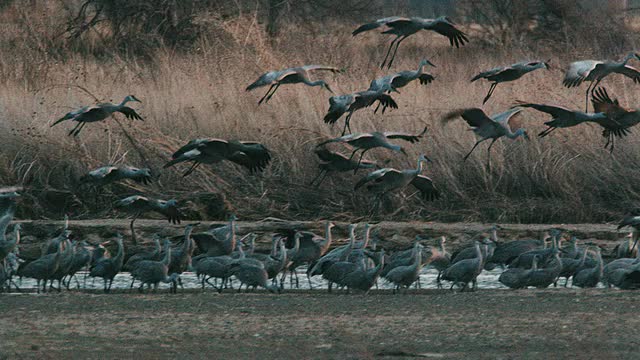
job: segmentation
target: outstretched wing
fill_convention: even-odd
[[[330,124],[334,124],[348,109],[354,101],[354,97],[351,93],[346,95],[334,96],[330,97],[329,102],[330,106],[328,111],[324,118],[324,122]]]
[[[471,80],[471,82],[474,82],[478,80],[483,78],[487,78],[495,75],[507,69],[506,67],[497,67],[480,73],[474,76]]]
[[[119,112],[123,113],[128,119],[139,120],[143,121],[144,120],[134,109],[125,106],[120,109],[119,108]]]
[[[430,22],[424,29],[432,30],[440,34],[445,36],[449,39],[451,46],[455,46],[457,48],[464,45],[469,41],[467,35],[456,27],[451,20],[445,17],[441,17]]]
[[[477,108],[470,108],[466,109],[460,109],[449,113],[444,116],[442,120],[444,122],[449,122],[454,119],[460,117],[467,122],[469,126],[476,128],[481,127],[488,125],[494,126],[495,122],[481,109]]]
[[[250,173],[262,172],[271,161],[271,153],[264,145],[256,142],[241,142],[233,141],[229,143],[231,153],[227,160],[229,160],[245,167],[249,169]]]
[[[179,210],[175,201],[159,201],[157,202],[163,206],[157,210],[161,213],[166,216],[168,221],[173,224],[180,224],[181,222],[182,215]]]
[[[636,83],[640,83],[640,71],[637,69],[629,65],[625,65],[623,69],[618,72],[630,78]]]
[[[375,29],[387,24],[387,23],[395,21],[402,20],[410,21],[410,19],[402,17],[395,16],[379,19],[373,22],[362,25],[352,32],[352,36],[356,36],[357,34]]]
[[[490,116],[497,123],[498,123],[506,128],[509,128],[512,132],[516,131],[518,127],[513,120],[521,113],[522,109],[520,108],[513,108],[501,113]]]
[[[368,137],[372,137],[373,135],[369,133],[356,133],[354,134],[350,134],[335,138],[330,139],[320,143],[315,146],[319,147],[325,145],[329,143],[333,143],[337,142],[344,143],[348,143],[348,142],[359,138]]]
[[[552,105],[541,104],[529,103],[517,100],[516,101],[516,107],[523,107],[535,109],[535,110],[546,113],[554,117],[569,116],[575,113],[575,112],[565,107]]]
[[[330,66],[318,65],[307,65],[300,67],[300,68],[306,71],[330,71],[336,73],[341,72],[342,70],[338,68]]]
[[[602,64],[602,61],[588,60],[584,60],[571,63],[565,74],[565,77],[563,81],[563,85],[569,88],[579,86],[589,75],[598,65]]]
[[[356,191],[361,187],[366,184],[370,182],[379,183],[384,181],[388,181],[392,182],[396,179],[402,178],[401,172],[395,169],[389,168],[385,168],[383,169],[377,170],[370,173],[358,181],[354,187],[354,191]]]
[[[426,201],[431,201],[440,198],[440,191],[434,186],[433,181],[428,177],[423,175],[419,175],[410,183],[415,187],[421,192],[422,198]]]
[[[601,112],[606,113],[609,118],[614,119],[618,118],[626,113],[628,111],[626,109],[619,105],[619,101],[610,97],[606,88],[602,87],[598,87],[592,94],[592,102],[594,109],[595,113]]]
[[[422,74],[419,77],[420,84],[425,85],[430,83],[435,80],[435,77],[433,75],[426,73]]]
[[[148,209],[150,203],[148,198],[143,196],[138,195],[134,195],[120,200],[116,202],[115,207],[118,208],[125,208],[131,210],[135,210],[140,211]]]
[[[394,132],[387,132],[383,133],[384,136],[389,139],[401,139],[407,141],[411,143],[419,142],[426,132],[427,132],[428,128],[426,125],[424,129],[420,134],[410,134]]]

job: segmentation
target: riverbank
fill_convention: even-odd
[[[155,294],[120,293],[107,295],[72,292],[42,295],[24,294],[0,294],[0,358],[163,358],[234,358],[287,359],[314,358],[395,359],[412,357],[497,359],[524,358],[637,358],[640,341],[634,332],[639,326],[637,293],[607,289],[530,289],[522,291],[482,290],[475,293],[455,293],[444,290],[413,290],[407,295],[392,295],[390,291],[375,291],[368,296],[299,291],[276,295],[263,292],[244,294],[191,291],[174,295],[163,292]]]

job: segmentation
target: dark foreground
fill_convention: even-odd
[[[27,358],[177,358],[309,358],[364,359],[381,358],[396,359],[414,357],[437,358],[537,359],[560,358],[636,358],[640,357],[639,316],[640,293],[604,289],[592,290],[530,290],[523,291],[486,290],[473,293],[451,293],[447,291],[426,291],[394,296],[390,293],[373,293],[368,296],[301,292],[273,295],[264,293],[232,294],[201,293],[111,294],[68,293],[40,295],[0,294],[0,359]]]

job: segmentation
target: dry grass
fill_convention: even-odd
[[[349,24],[294,30],[271,44],[252,17],[208,23],[209,32],[190,54],[176,54],[168,49],[158,51],[150,63],[110,55],[106,60],[70,52],[62,59],[47,54],[45,45],[55,41],[52,20],[44,15],[32,17],[28,32],[13,8],[2,14],[4,20],[12,18],[11,36],[3,40],[0,55],[0,109],[3,149],[0,159],[0,180],[6,184],[22,183],[28,188],[22,215],[26,217],[60,216],[65,211],[79,217],[105,216],[109,210],[107,205],[95,210],[93,193],[78,187],[78,177],[87,170],[106,164],[127,164],[151,167],[160,177],[149,189],[123,183],[109,189],[109,199],[142,192],[155,196],[194,200],[194,193],[216,192],[223,194],[242,219],[269,217],[312,219],[326,217],[350,219],[366,216],[370,202],[366,194],[351,191],[357,178],[350,174],[337,175],[317,189],[307,186],[318,170],[312,149],[319,140],[338,135],[341,127],[330,128],[322,122],[329,94],[322,89],[299,86],[283,86],[268,105],[256,106],[262,90],[247,94],[243,88],[264,71],[307,63],[329,64],[346,68],[346,73],[325,77],[340,94],[366,88],[371,79],[385,73],[376,67],[385,52],[385,37],[372,33],[352,39]],[[418,219],[452,221],[470,220],[512,222],[596,222],[613,220],[639,198],[640,143],[634,135],[618,143],[614,155],[603,149],[604,142],[597,127],[583,126],[570,130],[558,130],[547,138],[522,141],[503,140],[494,145],[491,171],[487,170],[485,144],[465,164],[461,159],[476,140],[463,123],[440,124],[442,114],[455,108],[479,106],[489,84],[468,82],[476,72],[527,58],[551,58],[556,70],[535,72],[512,84],[500,84],[485,111],[503,112],[517,99],[566,105],[577,109],[583,107],[583,90],[561,88],[562,68],[569,59],[600,56],[595,45],[593,52],[568,49],[561,57],[517,49],[450,48],[443,38],[420,34],[403,43],[393,70],[413,69],[426,56],[439,67],[429,70],[438,78],[430,86],[410,85],[394,96],[401,108],[383,115],[361,110],[353,118],[354,131],[392,130],[416,131],[429,124],[428,138],[414,146],[408,146],[409,158],[383,150],[371,150],[368,157],[397,168],[413,167],[418,154],[425,153],[435,161],[426,170],[444,194],[440,200],[426,204],[409,191],[390,200],[387,220]],[[191,177],[181,178],[181,168],[160,169],[172,151],[183,143],[195,137],[236,138],[263,142],[274,154],[274,161],[263,175],[253,176],[230,164],[199,168]],[[131,122],[123,118],[86,126],[79,138],[66,137],[68,125],[49,128],[50,122],[69,110],[96,100],[117,101],[131,93],[144,100],[138,107],[146,122]],[[638,102],[636,85],[618,76],[604,82],[610,91],[631,107]],[[521,122],[533,136],[544,128],[542,114],[526,111]]]

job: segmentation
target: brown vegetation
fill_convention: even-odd
[[[0,183],[24,185],[27,189],[19,215],[26,217],[59,217],[66,211],[77,217],[107,216],[110,212],[109,203],[116,198],[141,192],[160,197],[176,197],[194,209],[191,217],[223,217],[227,213],[216,204],[214,214],[202,210],[210,193],[219,193],[216,199],[244,219],[259,219],[267,216],[300,219],[334,218],[353,219],[367,215],[370,201],[366,194],[351,191],[357,177],[347,173],[326,181],[319,190],[307,185],[316,173],[317,162],[312,151],[318,141],[337,135],[340,129],[327,127],[321,120],[328,106],[329,93],[319,88],[283,86],[268,105],[256,106],[261,93],[245,93],[244,88],[264,71],[309,63],[327,64],[347,69],[344,73],[325,77],[339,94],[366,89],[370,80],[385,73],[377,68],[387,46],[386,36],[370,33],[355,39],[349,34],[357,24],[352,17],[299,22],[282,22],[278,37],[269,39],[261,17],[254,12],[220,13],[216,5],[188,13],[199,34],[188,47],[160,41],[150,48],[144,37],[124,37],[125,48],[106,40],[113,30],[105,20],[76,38],[70,37],[69,21],[78,15],[78,1],[50,2],[23,7],[16,2],[0,8],[4,34],[0,43],[0,109],[3,148],[0,157]],[[439,117],[452,109],[479,105],[489,85],[468,80],[479,71],[525,59],[550,59],[555,70],[535,72],[516,82],[500,86],[485,110],[501,113],[517,99],[562,104],[576,109],[583,106],[583,91],[561,88],[562,69],[568,61],[587,58],[619,58],[632,49],[610,45],[622,36],[627,45],[637,40],[623,31],[612,31],[583,46],[599,30],[572,34],[554,43],[537,41],[536,35],[525,32],[520,42],[488,47],[481,25],[466,25],[463,16],[457,20],[471,35],[471,45],[458,49],[449,47],[446,38],[423,32],[404,42],[392,70],[413,69],[424,56],[439,66],[430,70],[437,78],[430,86],[410,85],[394,96],[401,108],[382,115],[366,110],[354,114],[352,125],[356,131],[391,130],[416,131],[430,125],[426,140],[408,148],[409,158],[383,150],[370,151],[368,157],[397,168],[411,167],[420,153],[425,153],[435,161],[425,170],[444,194],[440,200],[427,204],[411,193],[392,198],[387,220],[493,221],[508,222],[599,222],[614,219],[639,198],[640,143],[634,134],[619,142],[613,155],[604,150],[599,128],[586,125],[569,130],[559,130],[547,138],[518,141],[500,140],[493,148],[492,170],[486,168],[486,151],[478,151],[464,164],[461,159],[474,143],[474,135],[461,123],[442,126]],[[229,163],[200,167],[192,176],[182,179],[180,169],[160,169],[172,151],[187,141],[200,136],[261,141],[274,152],[274,163],[261,175],[253,176]],[[65,124],[50,129],[49,124],[69,110],[98,101],[119,101],[127,94],[134,94],[144,102],[136,106],[146,121],[134,123],[118,116],[104,123],[89,124],[78,138],[67,137]],[[127,184],[111,186],[96,207],[94,192],[79,187],[78,178],[88,170],[105,164],[125,164],[151,167],[159,178],[150,188]],[[636,84],[615,75],[604,82],[611,93],[632,107],[638,100]],[[533,135],[544,128],[540,114],[526,111],[521,121]],[[367,21],[380,14],[362,14]],[[143,46],[143,56],[132,50]]]

